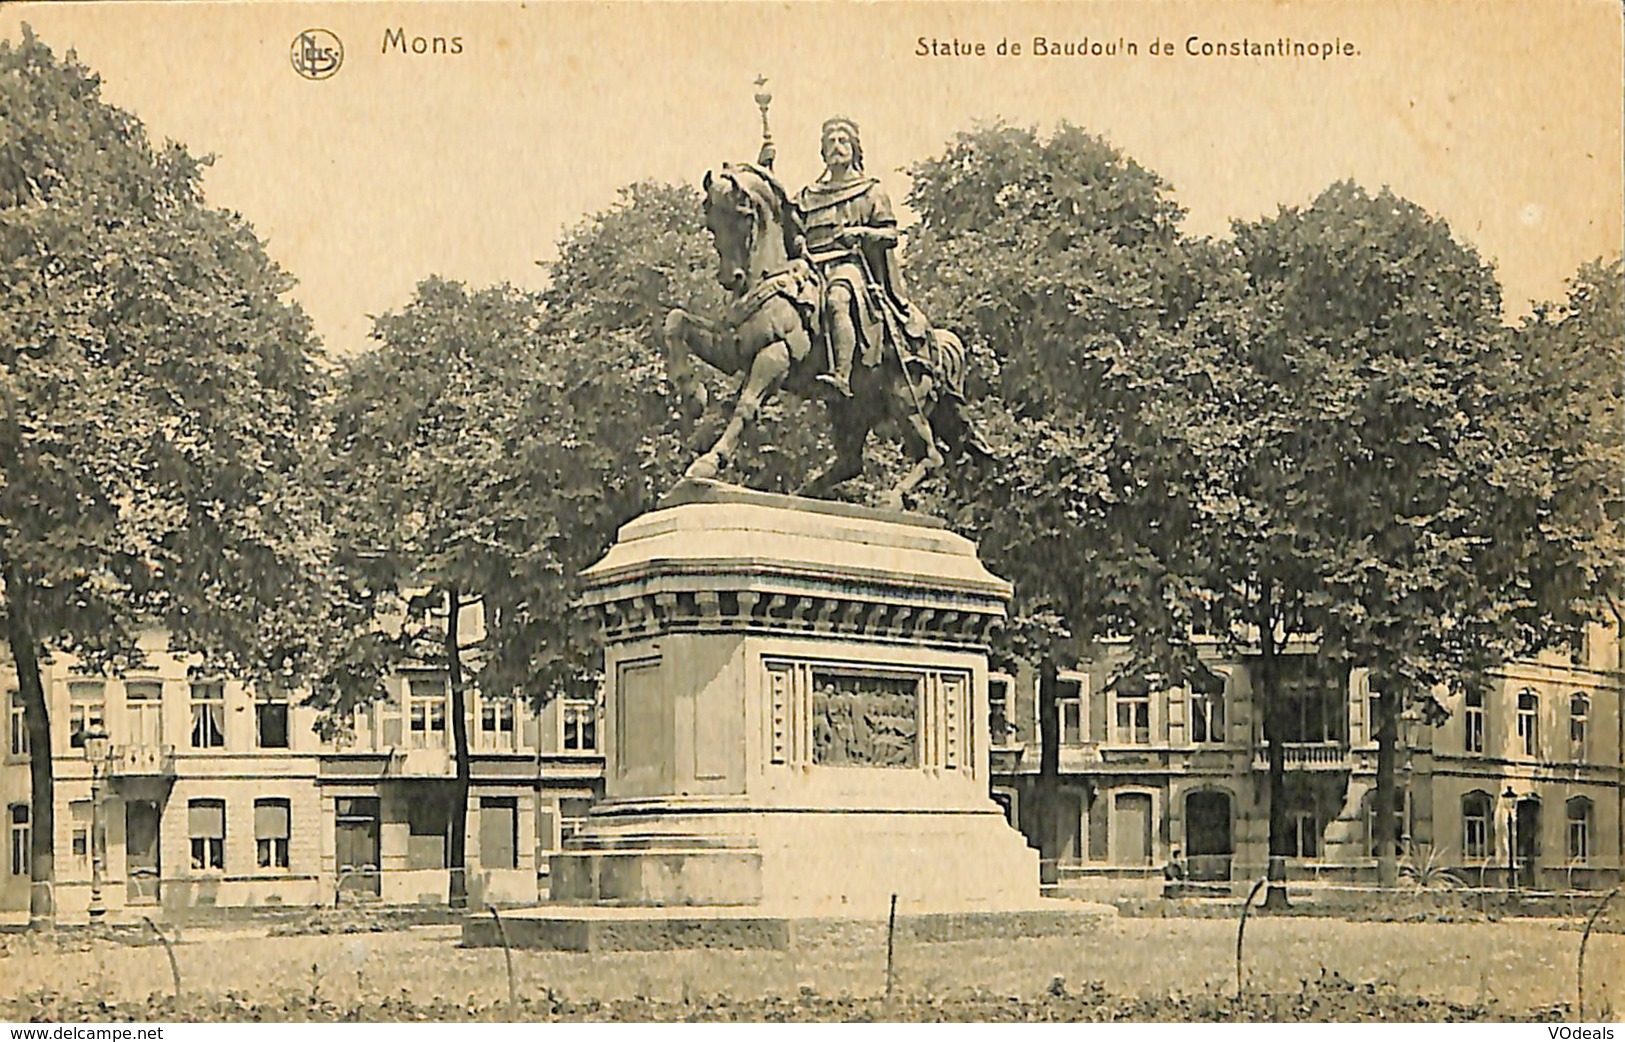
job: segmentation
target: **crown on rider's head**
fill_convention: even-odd
[[[826,135],[833,129],[839,127],[845,129],[855,138],[860,136],[859,128],[855,121],[845,116],[835,116],[828,119],[822,124],[821,133]]]
[[[826,141],[831,131],[837,129],[843,129],[847,132],[852,144],[853,156],[852,168],[857,171],[863,171],[863,154],[859,127],[855,121],[845,116],[837,116],[829,118],[823,124],[821,130],[821,141]]]

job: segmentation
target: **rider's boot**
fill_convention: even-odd
[[[855,344],[844,336],[832,336],[833,367],[831,372],[817,375],[816,379],[834,388],[845,398],[854,398],[849,379]]]

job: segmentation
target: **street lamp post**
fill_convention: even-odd
[[[105,839],[102,827],[101,785],[102,773],[109,751],[109,738],[105,732],[97,729],[84,734],[84,751],[91,768],[91,819],[89,840],[91,857],[91,890],[89,908],[90,919],[93,924],[102,922],[105,912],[102,893]]]
[[[1509,873],[1509,888],[1515,891],[1518,887],[1517,870],[1517,841],[1516,808],[1517,795],[1509,783],[1501,797],[1507,807],[1507,831],[1509,847],[1508,859]]]

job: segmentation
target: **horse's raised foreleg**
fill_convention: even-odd
[[[932,473],[944,465],[945,459],[937,446],[935,436],[927,416],[936,403],[934,383],[929,376],[922,376],[910,388],[907,376],[898,375],[893,388],[893,405],[899,412],[905,452],[916,461],[904,476],[881,500],[883,506],[900,510],[904,505],[904,498]]]
[[[698,419],[708,404],[708,392],[694,365],[695,356],[721,369],[719,337],[714,325],[680,308],[672,308],[663,322],[662,336],[668,377],[684,414],[691,422]]]
[[[788,345],[780,339],[762,348],[754,357],[731,418],[715,445],[691,464],[685,475],[690,478],[714,478],[734,455],[746,425],[753,422],[765,401],[775,392],[790,369],[790,353]]]

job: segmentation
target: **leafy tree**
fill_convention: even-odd
[[[206,164],[175,143],[154,147],[137,118],[101,101],[98,78],[70,54],[60,59],[25,26],[21,43],[0,42],[0,564],[5,632],[17,669],[31,751],[31,909],[36,919],[51,913],[53,797],[50,726],[38,661],[47,648],[78,655],[93,666],[118,667],[138,662],[137,635],[154,624],[168,631],[172,649],[247,678],[296,677],[321,659],[322,632],[313,626],[329,564],[327,529],[319,504],[302,494],[323,384],[310,323],[286,296],[294,281],[269,259],[243,218],[205,205],[200,179]]]
[[[521,493],[527,483],[516,465],[542,433],[527,428],[522,418],[528,403],[542,395],[538,307],[533,297],[504,284],[472,293],[459,283],[432,277],[420,283],[411,303],[374,321],[375,346],[349,362],[335,410],[332,483],[349,489],[342,530],[349,557],[367,563],[366,573],[377,590],[371,601],[374,617],[357,620],[350,682],[319,686],[315,695],[331,719],[382,695],[376,677],[405,662],[431,662],[446,669],[454,780],[446,796],[451,814],[447,854],[453,906],[466,904],[465,827],[471,768],[467,728],[467,691],[479,668],[465,657],[476,635],[462,632],[470,610],[487,597],[503,598],[528,555],[557,531],[556,523]],[[518,685],[481,682],[487,697],[508,697]]]
[[[1171,358],[1211,273],[1178,230],[1183,211],[1171,200],[1167,184],[1093,135],[1064,123],[1046,140],[1031,129],[995,124],[958,135],[941,155],[914,166],[909,202],[922,219],[910,234],[908,266],[913,291],[934,321],[964,335],[990,392],[978,402],[978,418],[1002,462],[992,469],[958,470],[930,507],[976,535],[985,560],[1016,587],[1004,653],[1040,664],[1039,847],[1046,862],[1057,856],[1050,811],[1058,778],[1057,671],[1097,638],[1129,632],[1135,619],[1166,604],[1153,561],[1138,545],[1155,489],[1139,468],[1149,447],[1139,412],[1166,384],[1163,365],[1128,366],[1130,360]]]
[[[1257,341],[1291,371],[1290,386],[1301,388],[1295,438],[1307,451],[1294,463],[1305,479],[1283,505],[1292,519],[1294,547],[1309,568],[1302,594],[1322,658],[1368,667],[1377,697],[1376,837],[1383,883],[1396,879],[1394,772],[1400,716],[1442,719],[1434,690],[1482,683],[1486,672],[1506,661],[1575,640],[1587,620],[1599,617],[1603,591],[1618,588],[1619,527],[1604,508],[1618,499],[1618,434],[1581,417],[1618,413],[1618,380],[1575,381],[1618,359],[1616,310],[1567,316],[1569,336],[1534,324],[1513,335],[1499,324],[1499,290],[1491,270],[1438,219],[1387,192],[1371,195],[1348,183],[1332,186],[1311,205],[1238,230],[1237,237],[1251,281]],[[1597,297],[1581,289],[1575,310]]]

